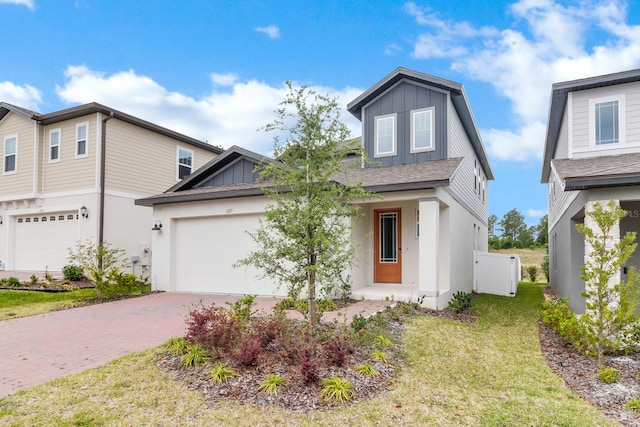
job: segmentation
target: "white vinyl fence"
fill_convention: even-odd
[[[506,296],[516,296],[518,283],[521,279],[521,266],[519,256],[515,254],[502,254],[474,251],[474,282],[473,289],[475,292]]]

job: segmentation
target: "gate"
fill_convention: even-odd
[[[506,296],[516,296],[518,283],[521,279],[521,266],[519,256],[515,254],[502,254],[474,251],[474,276],[473,289],[475,292]]]

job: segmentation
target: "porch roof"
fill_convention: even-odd
[[[640,184],[640,153],[632,153],[628,154],[574,159],[557,159],[550,161],[553,167],[564,182],[565,190],[567,191],[597,188],[636,185]]]
[[[462,162],[463,158],[454,158],[450,159],[385,167],[355,168],[346,168],[344,174],[335,178],[335,182],[345,182],[360,183],[365,190],[376,193],[434,188],[449,185],[451,179]],[[206,187],[177,191],[170,191],[135,201],[136,205],[150,206],[174,203],[254,196],[262,195],[261,183],[255,182]]]

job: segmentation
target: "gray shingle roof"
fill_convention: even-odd
[[[344,174],[335,177],[336,182],[345,182],[360,183],[365,190],[378,193],[397,191],[433,188],[448,185],[462,161],[462,157],[450,159],[385,167],[355,168],[346,168]],[[148,206],[173,203],[253,196],[262,194],[259,183],[244,183],[200,188],[178,191],[170,191],[146,198],[136,200],[136,204]]]
[[[612,186],[635,185],[640,183],[640,153],[632,153],[630,154],[607,156],[573,159],[555,159],[550,162],[560,177],[565,183],[565,190],[574,190]]]

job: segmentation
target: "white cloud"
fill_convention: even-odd
[[[393,43],[386,45],[384,50],[384,54],[388,56],[392,56],[397,54],[403,51],[402,47],[397,44]]]
[[[268,37],[272,39],[276,39],[280,37],[280,28],[274,25],[269,25],[271,26],[263,27],[259,27],[255,28],[255,31],[263,33],[267,35],[268,35]]]
[[[491,27],[475,27],[465,22],[447,22],[426,8],[422,8],[411,2],[405,4],[404,10],[420,24],[429,27],[427,31],[416,36],[413,45],[414,56],[418,58],[446,57],[452,59],[452,68],[470,78],[488,83],[502,96],[510,100],[513,115],[504,121],[514,123],[514,129],[492,129],[483,131],[483,138],[492,156],[499,159],[524,161],[542,158],[551,87],[552,83],[631,69],[640,67],[640,26],[626,24],[627,10],[625,1],[615,0],[595,3],[589,0],[579,0],[568,5],[551,0],[521,0],[511,5],[510,12],[515,19],[511,27],[499,30]],[[601,42],[595,43],[589,37],[592,32],[598,32]]]
[[[240,81],[235,74],[211,74],[213,83],[226,83],[226,91],[220,91],[220,87],[198,99],[176,92],[171,92],[148,77],[139,75],[133,70],[119,72],[111,75],[92,70],[84,66],[69,66],[65,73],[66,81],[64,85],[56,87],[57,95],[66,102],[75,105],[95,101],[160,125],[225,148],[235,144],[268,156],[273,149],[273,135],[256,131],[275,119],[274,111],[285,96],[287,90],[286,85],[272,86],[256,80]],[[339,89],[320,87],[310,87],[317,92],[338,98],[339,105],[344,106],[360,94],[362,89],[351,88]],[[360,123],[347,112],[342,110],[341,120],[348,125],[354,135],[360,135]]]
[[[545,215],[547,215],[547,210],[533,209],[532,210],[531,208],[527,210],[527,216],[531,218],[541,218]]]
[[[7,102],[18,106],[37,111],[38,107],[42,100],[42,95],[40,91],[30,85],[18,86],[11,82],[0,82],[0,101]]]
[[[27,7],[32,10],[36,9],[35,8],[35,5],[34,0],[0,0],[0,4],[9,4],[22,5]]]

